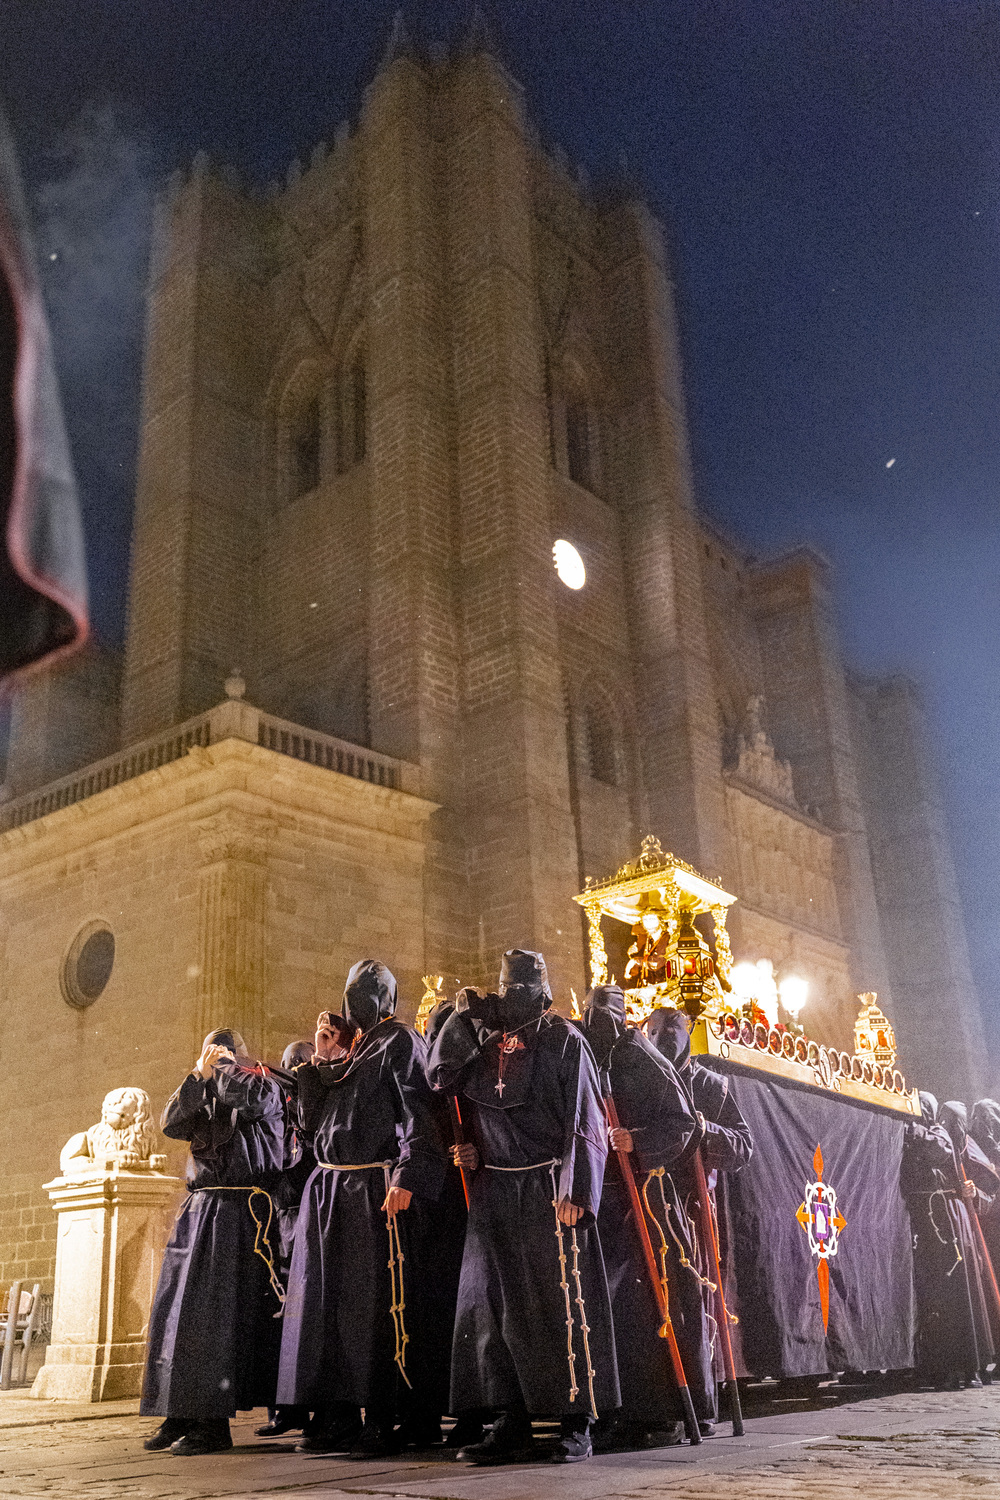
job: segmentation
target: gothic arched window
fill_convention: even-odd
[[[319,485],[321,472],[321,408],[318,394],[314,394],[298,404],[293,410],[289,433],[290,485],[290,498],[296,498],[313,490]]]
[[[566,401],[566,451],[568,476],[576,483],[587,489],[593,489],[590,435],[590,419],[586,402],[578,395],[573,395]]]
[[[573,361],[554,367],[546,360],[545,385],[549,417],[550,456],[553,466],[578,485],[595,493],[599,493],[600,471],[600,431],[594,404],[590,397],[589,384],[580,366]]]
[[[609,707],[603,700],[593,698],[585,704],[583,712],[583,745],[586,761],[586,769],[591,778],[611,786],[618,786],[619,779],[618,729]]]
[[[358,348],[343,368],[338,380],[337,427],[337,471],[342,474],[365,461],[367,448],[366,375],[363,348]]]

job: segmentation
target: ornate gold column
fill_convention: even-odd
[[[252,1053],[267,1049],[266,960],[265,932],[268,846],[275,830],[269,826],[225,811],[201,823],[198,834],[203,863],[199,872],[198,953],[198,989],[195,1045],[214,1027],[231,1026],[242,1032]]]
[[[601,929],[601,909],[599,901],[585,902],[584,906],[588,919],[590,987],[605,984],[608,978],[607,954]]]

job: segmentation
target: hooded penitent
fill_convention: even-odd
[[[662,1055],[683,1075],[689,1068],[691,1052],[689,1025],[686,1016],[680,1011],[670,1007],[662,1007],[654,1010],[645,1024],[645,1031],[648,1038]]]
[[[354,965],[349,972],[345,988],[342,1012],[344,1018],[359,1028],[362,1033],[368,1033],[381,1021],[394,1015],[397,1001],[397,985],[395,977],[385,965],[373,959],[363,959]]]
[[[452,1354],[451,1411],[510,1408],[561,1417],[612,1409],[620,1404],[606,1275],[595,1226],[606,1159],[606,1126],[594,1056],[578,1028],[553,1011],[543,958],[536,952],[513,949],[504,955],[498,994],[482,997],[467,991],[436,1033],[428,1059],[428,1075],[436,1092],[458,1096],[467,1139],[476,1140],[484,1167],[475,1178],[465,1239]],[[572,1228],[556,1221],[554,1205],[565,1198],[585,1212]],[[574,1301],[566,1306],[566,1265],[572,1266]]]
[[[282,1086],[268,1069],[253,1065],[241,1036],[230,1027],[210,1031],[202,1046],[220,1045],[234,1055],[217,1063],[206,1080],[197,1069],[190,1071],[165,1107],[160,1126],[167,1138],[190,1142],[189,1195],[172,1228],[150,1317],[147,1366],[141,1408],[144,1414],[220,1419],[256,1406],[273,1404],[280,1323],[279,1285],[275,1273],[279,1238],[271,1219],[269,1197],[277,1188],[286,1165],[287,1117]],[[266,1211],[254,1215],[251,1200]]]
[[[583,1027],[600,1069],[606,1069],[614,1044],[626,1029],[626,1006],[624,994],[618,985],[610,984],[596,986],[588,992],[583,1011]]]
[[[938,1119],[945,1127],[951,1139],[957,1155],[961,1156],[965,1149],[967,1133],[967,1110],[963,1102],[952,1100],[941,1105],[938,1114]]]
[[[348,1059],[310,1061],[295,1072],[300,1128],[312,1135],[317,1167],[305,1185],[296,1222],[283,1323],[278,1400],[282,1405],[301,1405],[314,1412],[317,1431],[336,1418],[337,1402],[366,1410],[366,1420],[391,1427],[403,1374],[421,1400],[431,1401],[434,1384],[446,1401],[446,1374],[434,1374],[426,1286],[434,1271],[434,1249],[426,1245],[426,1207],[441,1191],[447,1165],[425,1076],[423,1041],[412,1028],[393,1018],[397,997],[396,979],[382,963],[365,958],[350,969],[345,989],[342,1018],[361,1031]],[[391,1242],[383,1205],[389,1186],[413,1194],[409,1207],[395,1218]]]
[[[313,1053],[313,1044],[304,1040],[297,1040],[292,1042],[286,1047],[281,1060],[281,1068],[288,1072],[301,1065],[310,1061]]]
[[[427,1019],[424,1035],[425,1046],[429,1050],[445,1022],[455,1009],[454,1001],[447,1000],[441,1000],[431,1011]]]
[[[241,1034],[231,1028],[219,1028],[208,1033],[203,1042],[202,1047],[203,1052],[208,1046],[213,1045],[225,1047],[233,1053],[235,1057],[242,1061],[249,1060],[250,1055]]]
[[[695,1254],[687,1217],[671,1176],[661,1174],[658,1185],[647,1173],[672,1173],[692,1147],[699,1128],[684,1084],[672,1065],[637,1028],[626,1025],[626,998],[617,984],[595,986],[585,999],[582,1027],[597,1061],[605,1094],[611,1093],[619,1122],[632,1134],[631,1164],[647,1187],[647,1213],[654,1238],[662,1232],[670,1286],[672,1316],[698,1417],[704,1421],[714,1416],[714,1385],[706,1314],[697,1280],[681,1261],[693,1262]],[[646,1270],[620,1162],[613,1161],[606,1171],[598,1223],[612,1303],[622,1401],[619,1425],[634,1428],[634,1438],[641,1446],[645,1430],[668,1425],[681,1416],[666,1345],[658,1336],[660,1321]]]
[[[528,950],[511,949],[505,952],[502,959],[498,990],[499,994],[498,1019],[505,1030],[511,1031],[539,1017],[552,1003],[545,962],[541,953]]]
[[[1000,1169],[1000,1103],[990,1098],[983,1098],[972,1105],[969,1127],[969,1132],[980,1148],[995,1167]]]
[[[966,1109],[959,1100],[939,1105],[932,1094],[919,1094],[922,1121],[908,1126],[901,1184],[907,1200],[914,1233],[914,1269],[918,1319],[916,1362],[923,1379],[940,1386],[959,1379],[970,1380],[993,1359],[993,1343],[974,1223],[975,1208],[962,1199],[958,1190],[966,1172],[987,1193],[992,1174],[986,1164],[973,1161],[974,1143],[966,1141]]]

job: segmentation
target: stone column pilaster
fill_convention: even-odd
[[[199,828],[199,843],[203,861],[198,878],[198,993],[194,1043],[197,1047],[207,1032],[218,1026],[233,1026],[242,1033],[252,1051],[264,1052],[267,1042],[266,954],[265,935],[268,847],[273,830],[265,824],[252,825],[225,812],[207,819]]]

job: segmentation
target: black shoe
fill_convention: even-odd
[[[400,1454],[403,1446],[399,1436],[392,1425],[365,1421],[360,1435],[350,1449],[348,1457],[359,1460],[383,1458]]]
[[[188,1429],[193,1425],[193,1419],[187,1418],[171,1418],[167,1417],[156,1432],[144,1440],[143,1446],[146,1451],[158,1451],[168,1448],[187,1433]]]
[[[426,1418],[411,1418],[404,1420],[395,1434],[401,1448],[409,1447],[422,1451],[441,1444],[442,1436],[440,1419]]]
[[[348,1454],[357,1442],[362,1432],[362,1425],[359,1418],[353,1421],[348,1419],[336,1424],[327,1431],[307,1431],[296,1445],[295,1451],[301,1453],[330,1454]]]
[[[228,1419],[217,1419],[209,1421],[195,1422],[191,1424],[186,1434],[171,1445],[170,1451],[178,1456],[198,1456],[230,1450],[233,1446]]]
[[[453,1450],[474,1446],[482,1442],[485,1434],[484,1424],[479,1415],[460,1414],[453,1427],[444,1440],[445,1448]]]
[[[686,1432],[683,1420],[678,1420],[666,1427],[654,1429],[651,1446],[656,1447],[680,1446],[685,1440]]]
[[[466,1445],[458,1451],[458,1460],[481,1466],[501,1464],[513,1461],[531,1450],[533,1441],[530,1422],[524,1413],[503,1412],[494,1422],[481,1442]]]
[[[649,1433],[646,1424],[612,1420],[599,1422],[591,1435],[592,1451],[597,1454],[614,1453],[644,1450],[650,1446]]]
[[[256,1429],[254,1434],[258,1437],[269,1438],[282,1436],[291,1431],[300,1430],[302,1426],[302,1421],[290,1419],[281,1416],[277,1416],[266,1424]]]
[[[698,1424],[700,1433],[703,1438],[716,1436],[716,1423],[711,1420],[699,1420]]]
[[[590,1459],[593,1455],[593,1447],[590,1432],[590,1418],[569,1417],[562,1419],[561,1431],[554,1450],[550,1453],[550,1461],[558,1464],[580,1462]]]

